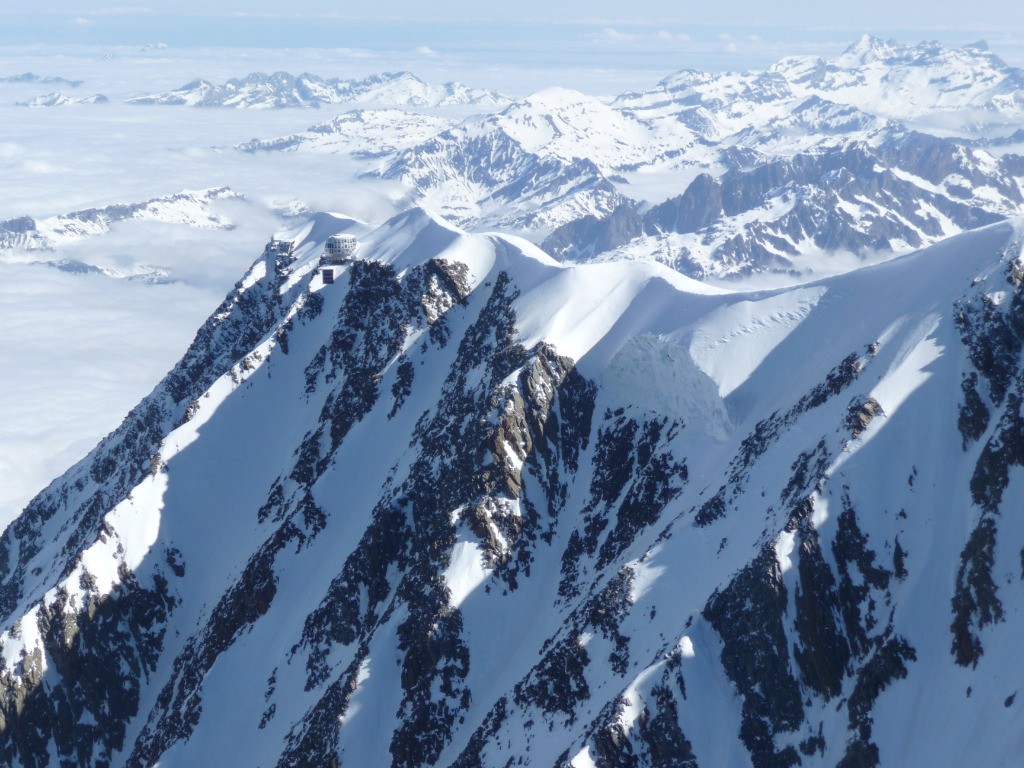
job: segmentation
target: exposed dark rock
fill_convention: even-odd
[[[1002,215],[977,202],[970,190],[978,185],[995,189],[1009,211],[1022,204],[1022,194],[1013,179],[1019,158],[1010,155],[995,168],[986,165],[963,141],[937,138],[911,131],[895,133],[878,144],[854,143],[767,159],[753,151],[716,179],[700,173],[682,194],[653,207],[642,215],[632,211],[617,211],[600,221],[590,216],[560,226],[541,245],[551,253],[570,260],[588,260],[645,235],[697,233],[705,244],[716,243],[710,257],[717,270],[724,272],[788,271],[793,267],[793,258],[810,249],[862,253],[892,250],[897,242],[915,248],[943,235],[949,222],[963,231],[1000,221]],[[684,251],[673,257],[672,266],[700,280],[704,269]],[[767,209],[781,203],[784,212],[772,219],[762,213],[752,221],[736,220],[751,211]],[[950,174],[967,180],[969,187],[945,182]],[[907,173],[930,182],[927,187],[908,179]],[[814,110],[817,105],[809,98],[799,110]],[[724,234],[740,230],[729,238]]]
[[[961,564],[956,577],[956,588],[952,602],[953,618],[951,629],[953,636],[952,651],[957,663],[963,666],[976,666],[983,652],[983,647],[977,630],[1003,620],[1003,609],[992,574],[994,559],[996,528],[994,519],[986,517],[979,522],[961,555]]]
[[[726,588],[714,594],[702,613],[722,639],[723,647],[721,662],[727,675],[743,698],[740,738],[749,751],[755,768],[789,768],[800,763],[796,750],[789,746],[780,752],[775,745],[775,734],[796,731],[803,721],[804,712],[800,686],[790,672],[787,640],[782,618],[786,611],[787,593],[773,547],[767,545],[754,561],[736,576]]]
[[[583,527],[574,531],[562,558],[562,580],[558,591],[565,596],[575,593],[574,583],[580,573],[580,557],[598,555],[596,567],[603,568],[621,554],[642,530],[656,522],[662,510],[680,493],[689,477],[685,463],[676,460],[670,446],[682,428],[681,423],[662,418],[638,422],[623,409],[605,412],[603,425],[598,429],[590,490],[590,500],[582,512]],[[614,524],[605,537],[605,531],[613,520]]]
[[[1004,491],[1009,481],[1009,466],[1024,466],[1024,418],[1021,414],[1022,399],[1018,393],[1014,391],[1007,399],[1004,412],[995,433],[985,446],[979,458],[970,483],[971,492],[975,504],[990,516],[998,514]]]
[[[359,646],[355,657],[342,676],[328,687],[325,693],[301,722],[292,728],[287,737],[285,746],[276,768],[303,768],[314,765],[335,768],[340,765],[336,747],[339,718],[347,712],[352,697],[356,690],[359,671],[367,656],[366,646]]]
[[[700,507],[695,516],[695,523],[699,526],[705,526],[726,515],[726,505],[725,498],[726,486],[721,486],[715,495],[710,498]]]
[[[838,602],[852,653],[860,658],[867,650],[870,642],[870,634],[876,624],[871,613],[872,605],[870,595],[872,590],[883,591],[888,588],[891,576],[886,570],[876,563],[876,554],[869,548],[867,538],[858,525],[856,512],[846,497],[843,509],[838,518],[836,534],[832,546],[832,551],[838,570]]]
[[[560,713],[570,722],[575,721],[577,705],[591,695],[584,672],[591,660],[581,641],[581,634],[562,639],[547,652],[542,660],[534,669],[529,682],[517,684],[515,691],[515,702],[522,707],[533,703],[548,715]]]
[[[595,729],[590,744],[590,756],[598,765],[619,768],[697,768],[697,763],[690,744],[679,726],[678,711],[672,691],[666,685],[658,684],[651,689],[649,697],[645,697],[642,711],[631,728],[626,728],[620,719],[627,702],[616,701],[607,706],[600,719],[604,721]]]
[[[399,364],[396,373],[396,379],[392,387],[391,392],[394,399],[394,404],[389,414],[388,418],[393,418],[411,393],[415,372],[415,367],[412,362],[407,359]]]
[[[679,423],[670,424],[667,419],[660,421],[646,421],[643,432],[638,438],[635,450],[637,467],[633,475],[632,482],[624,497],[616,515],[615,524],[600,549],[597,565],[601,569],[620,554],[635,538],[640,531],[656,522],[665,508],[683,489],[688,479],[688,471],[685,463],[676,461],[671,451],[662,445],[669,435],[680,428]]]
[[[174,661],[172,676],[157,696],[157,709],[135,742],[127,762],[133,768],[143,768],[152,764],[176,741],[187,739],[202,715],[201,689],[204,678],[220,655],[232,645],[238,635],[268,611],[276,593],[275,559],[284,547],[303,535],[290,521],[286,521],[263,545],[247,564],[236,583],[218,602],[202,630],[193,637]]]
[[[586,260],[600,253],[608,251],[626,243],[644,233],[644,217],[637,211],[635,205],[627,203],[618,206],[603,219],[590,214],[557,227],[541,244],[541,248],[557,258],[572,261]]]
[[[92,589],[81,607],[62,589],[52,603],[40,608],[37,621],[44,648],[22,657],[20,677],[0,674],[0,758],[6,765],[47,766],[50,744],[62,765],[108,765],[114,752],[123,748],[128,720],[138,714],[142,687],[156,668],[162,650],[167,621],[176,604],[165,577],[156,572],[150,585],[143,585],[123,564],[120,570],[121,583],[108,595],[99,595]],[[83,586],[92,586],[88,578]],[[44,674],[45,666],[53,670]]]
[[[799,581],[794,600],[796,609],[795,625],[801,646],[794,649],[794,657],[800,669],[803,683],[827,700],[839,696],[851,655],[849,645],[841,630],[835,579],[821,552],[816,530],[804,523],[800,528],[799,562],[798,567]]]
[[[894,636],[880,641],[874,652],[858,673],[855,686],[847,704],[850,726],[854,734],[839,765],[845,768],[874,768],[880,764],[878,748],[870,741],[873,723],[870,712],[879,695],[894,682],[906,678],[908,673],[906,663],[916,661],[916,653],[902,637]]]
[[[966,347],[972,364],[988,383],[993,402],[997,405],[1001,404],[1011,384],[1018,365],[1022,342],[1020,334],[1008,320],[1008,315],[1003,313],[986,294],[970,302],[958,302],[955,320],[963,343]]]
[[[824,438],[812,449],[801,453],[791,467],[793,474],[781,494],[783,502],[795,505],[800,498],[804,498],[823,477],[832,457],[826,446]]]
[[[858,397],[853,400],[847,410],[846,425],[850,432],[852,437],[856,439],[868,426],[876,416],[883,413],[881,405],[873,397]]]
[[[979,440],[988,427],[990,416],[989,410],[977,391],[978,379],[977,373],[972,371],[964,376],[961,385],[964,400],[959,407],[958,428],[963,439],[963,448],[966,452],[969,443]]]
[[[802,414],[821,406],[847,388],[855,381],[866,364],[865,359],[856,353],[851,353],[827,374],[824,381],[816,385],[785,413],[776,412],[756,424],[753,432],[742,441],[740,448],[730,464],[729,479],[733,495],[740,491],[752,466]],[[873,345],[868,345],[867,354],[872,357],[878,349]],[[790,490],[787,495],[792,496],[794,490],[805,484],[799,481]],[[824,445],[820,444],[815,452],[819,457],[823,456]],[[798,468],[799,462],[793,466],[795,472]]]
[[[451,768],[482,768],[483,764],[481,756],[484,748],[489,742],[493,740],[506,720],[508,703],[507,698],[503,697],[498,700],[485,719],[484,723],[474,732],[464,750],[453,764]]]
[[[905,566],[907,555],[899,541],[898,535],[894,543],[893,561],[894,567],[893,572],[896,577],[901,580],[905,580],[908,576],[908,572]]]

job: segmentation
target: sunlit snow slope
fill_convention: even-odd
[[[36,498],[0,538],[0,763],[22,766],[583,766],[1011,765],[1021,753],[1024,673],[1018,662],[1024,529],[1016,513],[1024,491],[1022,226],[1003,222],[886,264],[785,290],[743,294],[709,288],[658,265],[635,262],[564,266],[521,239],[465,233],[414,209],[375,229],[323,213],[298,232],[294,256],[264,253],[201,330],[178,366],[88,457]],[[357,258],[326,285],[316,265],[325,237],[341,230],[361,238]]]

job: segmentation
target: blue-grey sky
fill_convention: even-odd
[[[44,0],[30,8],[4,13],[8,15],[43,16],[47,15],[124,16],[166,13],[206,15],[242,14],[332,16],[356,19],[449,20],[538,20],[562,23],[604,21],[631,23],[655,22],[660,19],[700,24],[730,24],[742,19],[745,23],[788,26],[811,25],[852,25],[859,28],[866,22],[919,27],[929,25],[959,27],[975,24],[1001,26],[1022,21],[1022,5],[1011,0],[934,0],[930,3],[923,0],[861,0],[855,3],[823,3],[819,0],[778,0],[770,4],[759,0],[729,0],[717,3],[687,1],[637,0],[627,3],[616,0],[553,3],[548,0],[521,0],[506,4],[476,0],[437,0],[431,4],[416,0],[380,0],[370,3],[343,3],[320,0],[291,0],[287,3],[252,0],[219,0],[215,3],[193,0],[107,3],[84,0]]]
[[[34,45],[137,46],[165,43],[173,48],[217,46],[344,49],[367,53],[366,65],[409,66],[420,72],[430,68],[472,81],[475,72],[497,75],[513,70],[663,73],[689,67],[713,70],[761,68],[788,54],[836,55],[863,32],[908,43],[934,39],[948,45],[961,45],[983,38],[1009,63],[1024,67],[1024,0],[860,0],[846,4],[816,0],[727,0],[723,2],[650,0],[590,0],[586,3],[525,0],[503,3],[480,0],[379,0],[357,3],[292,0],[288,3],[251,0],[176,0],[169,2],[44,0],[36,6],[7,11],[0,32],[0,46]],[[415,54],[433,59],[417,67]],[[493,79],[478,84],[503,85]]]
[[[5,11],[5,25],[32,30],[37,38],[67,35],[66,27],[91,28],[80,36],[132,35],[132,30],[155,32],[169,21],[192,22],[195,35],[209,34],[199,26],[217,24],[225,35],[242,34],[255,19],[287,26],[299,19],[338,33],[344,24],[420,24],[430,28],[444,22],[529,23],[564,26],[637,29],[647,27],[694,28],[760,27],[770,30],[880,31],[884,32],[932,30],[937,36],[964,32],[1002,35],[1024,32],[1024,4],[1016,0],[860,0],[849,4],[816,0],[727,0],[716,3],[672,0],[595,0],[555,3],[548,0],[517,0],[513,4],[476,0],[378,0],[368,3],[291,0],[287,3],[252,0],[182,0],[147,2],[90,2],[86,0],[47,0]],[[309,34],[316,38],[316,29],[311,26]]]

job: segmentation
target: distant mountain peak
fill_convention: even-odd
[[[845,49],[840,59],[845,64],[856,62],[862,65],[873,61],[884,60],[890,57],[900,48],[899,44],[892,40],[886,41],[866,32]]]

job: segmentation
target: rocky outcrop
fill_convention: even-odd
[[[853,144],[742,165],[715,177],[700,173],[683,193],[640,214],[623,211],[598,220],[587,218],[563,224],[544,240],[541,246],[559,258],[575,261],[591,260],[643,237],[657,239],[673,234],[693,235],[657,258],[698,279],[708,273],[721,275],[793,269],[807,252],[846,252],[864,256],[919,248],[954,233],[989,224],[1022,210],[1024,198],[1009,156],[994,166],[962,143],[921,134],[897,132],[876,146]],[[999,201],[994,205],[979,200],[970,190],[979,187],[993,188]]]

